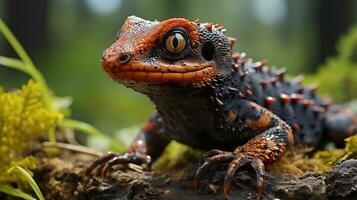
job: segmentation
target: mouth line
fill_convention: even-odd
[[[137,65],[126,65],[121,67],[114,70],[106,71],[109,76],[116,80],[132,81],[159,84],[171,82],[181,83],[185,84],[186,83],[190,83],[194,82],[201,81],[208,79],[212,76],[213,72],[213,66],[209,65],[193,66],[185,66],[181,67],[171,66],[158,67]]]

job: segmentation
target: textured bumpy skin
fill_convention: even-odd
[[[210,23],[193,22],[180,18],[174,18],[161,22],[144,20],[134,16],[127,18],[115,42],[103,53],[102,66],[106,73],[114,80],[148,96],[156,106],[157,110],[143,127],[136,140],[124,154],[108,154],[92,162],[84,172],[88,175],[96,166],[101,166],[102,176],[107,176],[112,165],[134,163],[141,164],[146,163],[150,165],[161,153],[170,140],[176,140],[193,147],[209,150],[197,172],[194,185],[197,189],[202,178],[214,164],[229,163],[224,184],[224,194],[228,195],[230,184],[235,172],[245,165],[250,165],[256,171],[258,194],[263,191],[264,166],[280,158],[293,144],[316,147],[324,140],[331,139],[339,145],[343,143],[343,139],[357,132],[357,119],[353,114],[341,107],[319,98],[315,94],[316,86],[305,87],[301,85],[302,77],[300,76],[290,81],[285,79],[286,69],[271,69],[264,61],[254,62],[242,53],[232,54],[232,49],[235,39],[224,35],[224,29]]]

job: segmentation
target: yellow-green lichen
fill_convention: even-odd
[[[24,157],[23,152],[26,149],[41,135],[47,133],[55,128],[56,124],[61,120],[62,116],[59,112],[55,111],[50,108],[46,107],[43,99],[44,95],[44,90],[40,84],[30,80],[27,84],[23,86],[21,90],[8,92],[0,91],[0,171],[0,183],[16,182],[20,185],[23,181],[21,176],[16,176],[16,173],[12,174],[7,173],[7,170],[13,166],[21,166],[29,172],[32,173],[28,170],[35,168],[35,160],[31,157]]]
[[[344,149],[337,149],[326,151],[319,151],[315,153],[311,158],[306,153],[310,151],[309,149],[300,147],[295,147],[287,152],[280,160],[274,163],[269,167],[269,171],[274,174],[288,174],[298,176],[300,176],[307,172],[318,172],[325,173],[331,170],[332,168],[338,161],[353,158],[357,158],[357,135],[350,137],[346,139],[346,145]]]
[[[179,142],[173,141],[172,141],[165,150],[163,154],[154,164],[153,168],[156,170],[170,174],[173,176],[181,176],[187,168],[187,166],[192,165],[198,162],[199,158],[203,155],[203,151],[196,150],[186,145],[178,143]]]
[[[317,152],[314,156],[315,159],[319,160],[323,167],[321,170],[322,172],[326,172],[330,170],[339,160],[351,159],[352,158],[357,158],[357,134],[346,139],[345,138],[346,144],[346,145],[344,149],[338,149],[330,151],[323,151]]]
[[[301,147],[295,147],[291,149],[290,149],[279,161],[275,162],[270,166],[268,167],[268,171],[273,174],[281,175],[282,174],[287,174],[296,176],[300,176],[307,172],[320,172],[323,167],[322,163],[319,160],[311,158],[307,155],[307,153],[312,150],[307,148]]]

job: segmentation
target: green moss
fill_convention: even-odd
[[[24,157],[22,152],[26,149],[40,136],[54,129],[57,123],[62,119],[62,115],[58,112],[47,107],[44,102],[44,91],[41,85],[30,80],[27,84],[23,86],[21,90],[8,92],[0,92],[0,158],[0,183],[11,183],[15,182],[19,184],[23,184],[23,179],[15,174],[8,174],[7,170],[13,166],[20,166],[29,171],[35,167],[35,160],[31,157]]]
[[[171,175],[178,176],[182,175],[182,174],[189,164],[197,163],[198,159],[203,155],[203,151],[196,150],[186,145],[178,143],[179,142],[173,141],[172,141],[165,150],[163,154],[155,163],[153,167],[155,169],[166,173],[170,173]]]
[[[345,139],[346,143],[346,145],[344,149],[338,149],[330,151],[323,151],[317,152],[314,156],[315,159],[319,160],[323,167],[321,170],[322,172],[326,172],[330,170],[339,160],[343,160],[348,159],[357,158],[357,135],[355,135]]]
[[[315,74],[306,77],[306,83],[312,83],[316,82],[320,84],[320,88],[319,93],[323,95],[327,94],[335,100],[338,101],[347,101],[352,99],[357,98],[357,57],[357,27],[353,27],[347,34],[341,38],[337,48],[338,52],[338,55],[334,57],[328,59],[326,63],[319,67],[320,70]]]
[[[348,159],[357,158],[357,135],[350,137],[346,139],[346,145],[344,149],[338,149],[327,151],[318,151],[310,158],[306,153],[312,150],[310,149],[298,147],[295,147],[287,152],[282,158],[282,159],[274,163],[268,168],[271,173],[276,174],[287,174],[291,175],[300,176],[307,172],[318,172],[325,173],[331,170],[332,168],[338,161]]]
[[[289,150],[279,161],[275,162],[270,166],[268,166],[268,169],[270,173],[278,175],[285,174],[293,175],[296,176],[300,176],[307,172],[321,172],[321,169],[324,168],[323,164],[317,159],[311,158],[306,154],[311,151],[311,149],[300,147],[293,147],[295,148]]]

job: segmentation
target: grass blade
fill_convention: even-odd
[[[65,128],[69,128],[80,131],[86,133],[90,135],[99,137],[104,138],[109,141],[111,145],[114,149],[116,151],[122,151],[123,149],[123,145],[107,135],[103,133],[91,125],[87,123],[71,119],[64,119],[59,123],[59,127]]]
[[[38,82],[43,85],[45,92],[45,100],[46,104],[50,107],[51,106],[50,95],[50,91],[46,82],[42,75],[37,69],[28,55],[22,46],[7,26],[3,21],[4,20],[0,19],[0,31],[4,36],[13,48],[20,58],[24,64],[21,68],[20,70],[28,74],[33,77],[32,78]]]
[[[0,56],[0,65],[18,70],[28,74],[28,72],[26,68],[24,63],[22,61],[18,59],[10,58],[2,56]]]
[[[8,172],[9,173],[13,172],[13,170],[17,170],[27,181],[31,187],[32,188],[39,199],[40,200],[45,200],[45,199],[37,184],[31,176],[26,170],[19,166],[14,166],[9,169]]]
[[[37,200],[29,194],[26,193],[19,189],[15,188],[14,188],[8,185],[0,185],[0,192],[7,194],[11,196],[13,196],[27,200]]]

